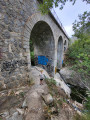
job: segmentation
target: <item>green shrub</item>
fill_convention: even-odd
[[[30,51],[31,59],[32,60],[34,60],[34,51],[32,51],[31,53]]]
[[[78,114],[76,114],[73,119],[74,120],[90,120],[90,114],[83,115],[81,116]]]
[[[88,38],[83,40],[80,39],[74,42],[69,48],[67,54],[68,58],[66,62],[67,64],[72,66],[72,69],[80,73],[82,80],[86,81],[89,80],[90,75],[89,77],[90,69],[90,37],[86,37]]]
[[[90,97],[88,97],[87,100],[89,100],[85,103],[85,107],[88,111],[89,113],[90,111]]]

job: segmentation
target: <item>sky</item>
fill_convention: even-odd
[[[63,9],[64,10],[60,10],[58,6],[58,8],[54,8],[54,9],[56,13],[63,25],[69,37],[71,37],[74,32],[73,33],[72,27],[72,23],[76,20],[78,20],[78,14],[83,14],[85,10],[86,11],[90,11],[90,4],[86,4],[86,2],[82,2],[82,0],[76,0],[76,3],[73,5],[72,6],[72,2],[67,2]]]

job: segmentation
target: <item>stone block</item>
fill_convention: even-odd
[[[7,83],[6,87],[8,88],[6,89],[11,89],[13,86],[13,88],[17,87],[17,83],[15,82],[10,82],[8,83]]]
[[[1,90],[3,86],[2,82],[0,82],[0,90]]]
[[[7,78],[7,79],[4,80],[4,83],[7,84],[11,81]]]
[[[17,80],[19,80],[19,82],[22,78],[22,75],[20,74],[18,75],[17,76]]]
[[[9,24],[9,19],[8,15],[5,15],[4,18],[4,22],[5,24]]]
[[[14,76],[12,76],[11,79],[12,83],[14,81],[16,81],[16,77]]]
[[[0,0],[0,2],[2,6],[6,6],[6,2],[4,0]]]
[[[3,14],[0,13],[0,19],[3,19],[4,18]]]
[[[28,49],[29,47],[29,45],[23,45],[25,46],[23,47]]]
[[[0,77],[0,81],[4,81],[4,79],[1,75]]]
[[[4,31],[2,35],[4,39],[10,39],[10,32],[8,31]]]
[[[12,53],[8,53],[7,55],[9,60],[10,58],[10,60],[13,59],[13,54]]]
[[[11,25],[10,26],[9,24],[8,29],[11,33],[13,30],[13,26]]]

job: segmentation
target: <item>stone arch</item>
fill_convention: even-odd
[[[65,39],[64,44],[64,52],[65,52],[67,48],[66,49],[67,45],[67,41]]]
[[[49,72],[53,71],[52,72],[52,76],[53,75],[54,69],[54,56],[55,44],[53,32],[53,27],[50,22],[50,20],[48,21],[49,20],[45,18],[47,17],[40,15],[42,14],[37,13],[37,14],[32,15],[28,20],[25,26],[24,32],[22,33],[23,39],[23,41],[24,51],[25,49],[24,54],[24,58],[25,56],[28,63],[28,69],[30,70],[31,65],[30,54],[30,50],[29,43],[31,36],[33,39],[32,35],[33,37],[34,32],[37,32],[37,35],[40,29],[44,30],[44,33],[46,28],[46,31],[48,34],[50,33],[52,37],[50,38],[49,39],[50,35],[48,38],[48,40],[51,39],[53,39],[48,42],[50,42],[50,46],[48,46],[48,49],[50,50],[45,51],[42,52],[41,55],[40,55],[40,53],[39,49],[37,50],[38,52],[35,51],[35,55],[38,56],[39,56],[43,55],[41,56],[49,57],[49,61],[50,60],[48,63],[46,68],[46,66],[44,66],[47,71]],[[44,25],[46,25],[46,27],[44,26],[45,28],[41,27],[43,28],[38,29],[38,25],[40,27]],[[49,66],[49,62],[51,61],[52,58],[52,61],[50,65]],[[50,51],[51,46],[53,49],[53,53],[52,51],[51,49]],[[48,53],[52,54],[52,57],[49,55],[48,54]],[[37,31],[35,31],[35,28],[39,30]],[[36,49],[37,46],[35,46],[34,49]],[[47,32],[48,31],[50,32]],[[40,49],[40,46],[39,47]],[[44,53],[45,52],[47,53]],[[49,68],[49,71],[48,70]]]
[[[57,53],[57,69],[60,69],[62,67],[63,57],[63,39],[61,35],[58,40]]]
[[[68,44],[67,43],[66,39],[64,42],[64,45]]]

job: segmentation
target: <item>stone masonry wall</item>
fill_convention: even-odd
[[[55,57],[54,66],[56,66],[57,62],[57,45],[59,36],[62,36],[63,40],[63,44],[65,39],[66,40],[68,44],[68,40],[67,38],[60,29],[54,22],[52,18],[48,15],[42,16],[38,10],[38,4],[37,0],[0,0],[0,90],[5,89],[9,89],[13,87],[13,88],[26,83],[30,76],[29,76],[31,64],[30,57],[29,42],[30,38],[30,34],[33,27],[38,21],[42,20],[46,22],[51,27],[53,34],[55,42]]]

